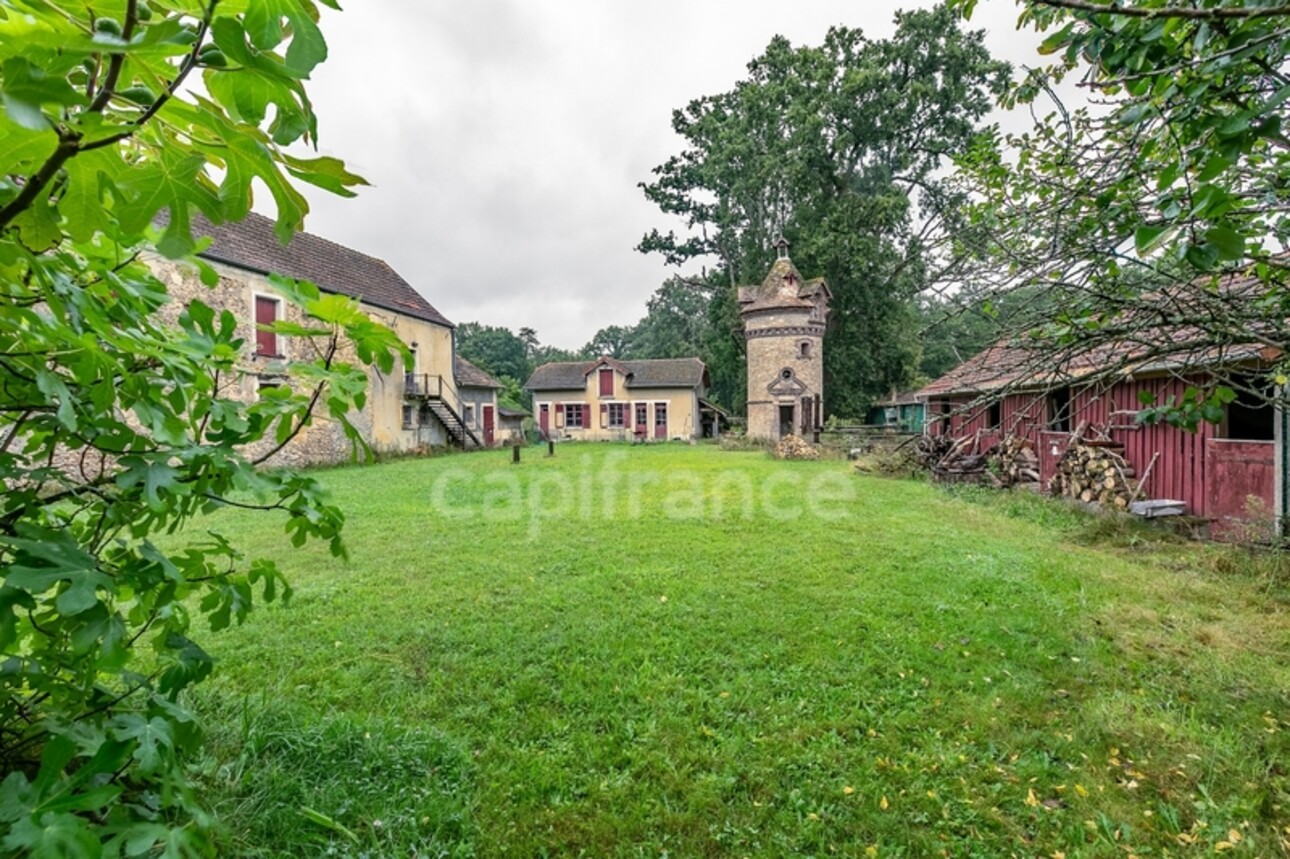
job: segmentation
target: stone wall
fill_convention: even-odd
[[[801,424],[801,399],[805,396],[823,395],[823,325],[811,321],[809,309],[786,308],[750,314],[745,320],[746,353],[748,380],[748,434],[750,438],[774,440],[780,437],[779,409],[781,405],[793,407],[793,426],[796,433]],[[790,378],[784,378],[785,370],[790,372]]]
[[[229,382],[222,395],[248,402],[257,396],[262,385],[291,384],[282,361],[255,355],[254,296],[278,294],[266,276],[218,264],[212,264],[220,276],[218,287],[202,285],[193,267],[159,258],[148,260],[154,272],[166,285],[173,300],[165,312],[175,319],[186,302],[197,298],[217,311],[229,310],[238,321],[238,334],[245,342],[244,374]],[[365,407],[348,415],[366,442],[379,452],[402,453],[447,442],[441,427],[405,427],[403,367],[399,365],[389,377],[370,365],[366,369],[370,384]],[[312,421],[285,447],[266,462],[271,466],[297,466],[343,463],[353,458],[354,450],[340,423],[327,415],[324,407],[315,411]],[[418,371],[440,374],[452,380],[451,329],[374,308],[365,308],[372,318],[394,329],[406,343],[418,342]],[[335,360],[352,364],[359,363],[351,344],[343,343]],[[277,446],[270,438],[245,452],[253,460]],[[286,321],[305,322],[300,309],[284,302],[282,306]],[[285,338],[281,349],[291,359],[292,338]]]

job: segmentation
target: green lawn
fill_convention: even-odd
[[[1030,501],[971,503],[922,484],[852,476],[845,462],[784,462],[707,447],[565,446],[550,460],[533,448],[513,467],[508,451],[408,461],[322,473],[349,518],[350,563],[330,559],[323,546],[291,551],[273,518],[229,511],[210,523],[252,551],[279,556],[297,591],[289,606],[259,609],[241,629],[206,637],[221,666],[201,695],[215,741],[202,778],[227,827],[229,855],[510,856],[977,856],[1280,855],[1290,840],[1290,624],[1284,592],[1253,576],[1215,572],[1214,553],[1193,547],[1091,548],[1071,540],[1073,515]]]

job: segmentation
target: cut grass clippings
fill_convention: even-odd
[[[1064,511],[1045,528],[1028,500],[1012,511],[951,496],[918,482],[855,477],[843,462],[784,462],[702,446],[565,445],[553,459],[530,447],[517,467],[500,451],[335,470],[320,474],[348,515],[349,562],[334,560],[321,545],[292,551],[273,518],[229,510],[203,524],[233,536],[249,553],[277,556],[297,592],[289,606],[260,608],[243,628],[204,638],[220,663],[200,702],[216,742],[201,771],[234,855],[511,856],[977,856],[1278,855],[1289,840],[1290,622],[1281,592],[1256,578],[1219,574],[1196,546],[1170,545],[1144,553],[1075,543]]]

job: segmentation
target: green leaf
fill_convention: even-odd
[[[0,122],[0,175],[25,174],[33,173],[54,153],[58,143],[57,134],[46,124],[42,124],[35,130],[8,122]]]
[[[86,573],[73,578],[70,585],[57,597],[55,604],[59,612],[65,616],[71,617],[82,613],[98,605],[97,585],[106,578],[96,573]]]
[[[1245,252],[1245,244],[1244,237],[1229,226],[1221,225],[1210,229],[1204,235],[1205,241],[1217,251],[1220,259],[1229,260],[1239,260],[1244,258]]]
[[[160,717],[145,718],[137,714],[125,714],[113,720],[111,730],[112,736],[121,741],[129,741],[135,744],[133,758],[138,761],[142,772],[149,773],[159,771],[173,747],[174,742],[170,724],[167,720]]]
[[[1155,249],[1161,241],[1172,229],[1171,225],[1163,224],[1161,225],[1145,225],[1138,228],[1134,234],[1135,247],[1139,255],[1143,255]]]
[[[157,512],[166,510],[167,501],[162,496],[163,491],[169,493],[176,485],[179,474],[178,470],[166,463],[135,456],[123,457],[120,464],[123,469],[116,479],[117,485],[123,489],[130,489],[142,485],[144,490],[144,497],[148,507]]]
[[[50,129],[53,121],[43,113],[43,106],[67,107],[84,103],[83,97],[61,76],[52,76],[22,57],[14,57],[5,61],[0,68],[0,101],[10,119],[19,126],[34,131],[46,131]]]

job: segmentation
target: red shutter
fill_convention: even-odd
[[[277,321],[277,312],[278,302],[272,298],[261,296],[255,296],[255,320],[257,325],[256,338],[256,355],[275,357],[279,355],[277,340],[277,336],[274,332],[258,329],[259,325],[271,325]]]
[[[599,396],[612,396],[614,391],[613,374],[615,372],[611,369],[601,369],[599,372]]]

